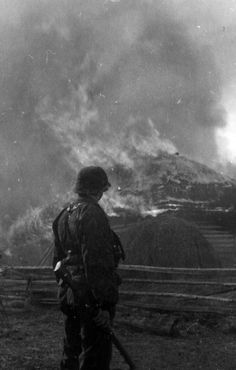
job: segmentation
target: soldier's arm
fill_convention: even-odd
[[[53,259],[52,264],[53,270],[55,267],[57,262],[65,258],[65,254],[63,250],[59,239],[58,230],[58,223],[59,217],[57,217],[57,219],[53,222],[52,227],[54,238],[54,244]]]
[[[114,284],[112,273],[113,273],[115,266],[114,257],[111,245],[111,241],[107,221],[103,215],[95,213],[91,216],[84,219],[83,224],[84,241],[82,244],[82,253],[86,276],[90,287],[96,300],[101,303],[107,302],[113,304],[117,303],[118,297],[118,293],[117,288]]]

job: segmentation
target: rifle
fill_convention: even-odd
[[[127,351],[126,350],[116,335],[114,331],[111,327],[100,329],[103,330],[110,336],[112,342],[115,346],[125,361],[129,366],[130,370],[134,370],[137,368],[136,367]],[[62,262],[64,261],[58,261],[54,269],[54,272],[56,276],[57,280],[61,280],[69,286],[72,290],[75,295],[77,294],[77,291],[74,284],[73,280],[69,271],[66,267],[66,264]],[[91,315],[91,316],[95,316],[98,309],[97,307],[88,305],[84,306],[90,311]]]

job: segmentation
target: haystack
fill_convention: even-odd
[[[208,241],[201,233],[197,226],[193,223],[188,222],[180,218],[166,215],[160,215],[154,220],[148,220],[140,222],[120,233],[120,236],[125,248],[126,254],[126,263],[131,264],[170,267],[208,268],[213,267],[220,267],[221,265],[212,246]]]

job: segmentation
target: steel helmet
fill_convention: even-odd
[[[82,193],[90,191],[90,192],[105,191],[112,185],[109,183],[107,175],[103,168],[96,166],[89,166],[81,169],[78,174],[76,183],[75,188],[75,193]]]

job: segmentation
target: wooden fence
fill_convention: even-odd
[[[118,307],[135,307],[155,311],[176,312],[180,311],[187,312],[203,312],[236,315],[236,268],[230,268],[219,269],[211,268],[206,269],[188,268],[170,268],[127,265],[123,265],[118,269],[123,281],[120,291],[120,301]],[[57,286],[55,280],[54,274],[51,267],[29,267],[21,266],[19,267],[6,267],[1,269],[0,286],[0,296],[2,304],[6,307],[24,307],[27,303],[47,305],[57,305]]]

